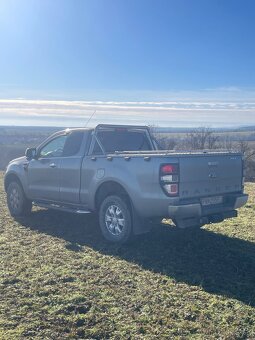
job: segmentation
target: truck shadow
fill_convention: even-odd
[[[188,230],[182,231],[170,226],[159,225],[154,228],[152,232],[138,237],[130,244],[119,246],[109,244],[104,241],[100,235],[96,218],[92,216],[81,216],[53,211],[37,210],[29,217],[24,218],[19,221],[22,225],[34,230],[64,239],[67,243],[66,247],[71,251],[83,251],[84,246],[90,247],[104,254],[114,256],[139,265],[145,269],[168,276],[178,282],[182,282],[192,285],[199,286],[205,291],[236,299],[255,307],[255,244],[241,239],[232,238],[203,229],[199,230]]]

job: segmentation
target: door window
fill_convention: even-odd
[[[41,149],[39,154],[39,158],[44,158],[61,157],[63,154],[63,152],[67,136],[68,135],[61,135],[63,136],[56,137],[56,138],[52,140]]]

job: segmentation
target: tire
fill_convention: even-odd
[[[27,215],[32,212],[31,211],[32,207],[32,202],[26,198],[25,194],[22,187],[19,183],[15,181],[10,183],[7,189],[7,202],[8,206],[11,216],[16,217]]]
[[[100,206],[99,213],[99,220],[100,228],[104,238],[108,241],[121,244],[125,243],[131,238],[132,234],[132,220],[130,210],[128,206],[127,202],[124,197],[112,195],[105,198],[102,202]]]

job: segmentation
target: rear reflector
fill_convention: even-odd
[[[163,185],[164,188],[168,194],[173,195],[177,195],[178,193],[178,184],[167,184]]]

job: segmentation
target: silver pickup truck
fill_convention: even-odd
[[[7,168],[4,182],[9,210],[12,216],[17,217],[31,212],[32,205],[83,214],[94,212],[98,214],[100,227],[103,235],[108,241],[124,243],[134,234],[139,234],[148,231],[151,225],[150,221],[171,218],[177,227],[183,228],[219,222],[237,216],[237,209],[246,203],[248,196],[243,193],[243,163],[242,154],[225,152],[172,152],[159,149],[147,126],[107,125],[100,124],[94,129],[89,128],[71,129],[57,132],[36,148],[27,148],[25,156],[11,161]]]

